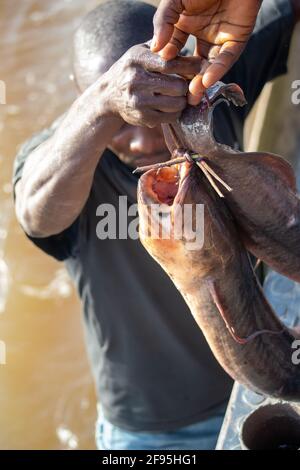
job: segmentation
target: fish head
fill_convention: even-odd
[[[244,106],[247,102],[241,88],[236,84],[232,83],[228,84],[218,81],[206,91],[205,95],[197,106],[188,105],[183,111],[181,115],[174,124],[172,122],[172,127],[182,147],[189,150],[207,155],[214,149],[216,143],[213,134],[213,112],[216,106],[222,102],[226,102],[229,106],[232,102],[236,106]],[[175,150],[176,145],[170,135],[169,124],[163,124],[162,126],[167,145],[171,153]]]
[[[202,175],[201,171],[195,164],[187,162],[179,165],[175,165],[157,170],[150,170],[140,177],[138,188],[139,234],[140,240],[148,252],[164,269],[177,285],[181,286],[200,276],[208,276],[217,263],[212,263],[212,257],[218,258],[218,250],[229,251],[224,249],[224,243],[230,243],[230,234],[226,237],[226,227],[223,223],[218,206],[222,202],[215,198]]]

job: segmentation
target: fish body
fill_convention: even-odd
[[[140,240],[148,252],[161,266],[173,281],[188,305],[195,320],[203,332],[214,355],[221,365],[232,378],[257,392],[287,400],[300,401],[300,366],[293,364],[292,357],[295,334],[283,325],[267,302],[251,265],[248,254],[240,238],[236,223],[224,200],[219,198],[196,165],[189,163],[185,163],[179,166],[149,171],[140,177],[138,188],[138,204],[140,224]],[[186,237],[176,238],[174,229],[178,215],[186,204],[194,208],[191,223],[195,227],[196,206],[201,205],[204,209],[202,246],[192,250]],[[168,237],[164,238],[161,231],[156,231],[156,236],[151,236],[149,225],[157,224],[157,218],[153,220],[151,206],[161,204],[165,207],[159,223],[161,229],[165,218],[169,216],[171,227]],[[184,223],[182,215],[178,223]]]
[[[207,160],[212,168],[233,190],[224,194],[228,206],[234,216],[243,242],[248,250],[275,270],[300,283],[300,202],[296,190],[296,179],[292,168],[288,162],[281,157],[273,154],[256,152],[248,153],[236,151],[229,147],[216,142],[213,135],[212,124],[213,110],[220,101],[232,102],[236,105],[242,105],[246,103],[242,90],[235,84],[226,85],[219,81],[215,86],[208,90],[209,105],[204,99],[197,107],[189,106],[184,110],[180,118],[173,126],[174,131],[183,147],[201,155]],[[166,140],[170,150],[174,151],[175,145],[165,125],[165,132]]]

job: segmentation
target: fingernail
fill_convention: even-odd
[[[178,50],[177,49],[175,45],[168,43],[160,52],[159,50],[159,54],[161,58],[167,61],[174,59],[177,55]]]
[[[189,90],[191,94],[196,96],[201,95],[203,90],[202,79],[202,75],[198,74],[200,75],[196,75],[190,83],[189,86]]]

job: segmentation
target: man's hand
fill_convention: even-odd
[[[151,52],[149,46],[144,44],[132,47],[118,60],[100,80],[101,84],[105,83],[106,101],[112,114],[120,117],[126,122],[132,125],[146,126],[151,128],[160,124],[174,121],[181,113],[187,103],[188,83],[183,77],[190,78],[196,75],[201,70],[201,59],[196,57],[178,57],[169,61],[164,60],[158,55]]]
[[[196,37],[196,46],[194,54],[206,59],[201,71],[191,82],[189,88],[189,104],[198,104],[205,89],[211,86],[225,74],[239,57],[245,46],[254,27],[257,15],[261,4],[261,0],[162,0],[154,17],[154,35],[151,47],[152,52],[160,52],[161,57],[167,60],[173,59],[181,51],[190,33]]]
[[[195,57],[187,58],[179,58],[167,62],[157,55],[150,52],[149,46],[143,45],[132,48],[81,95],[75,101],[53,135],[32,151],[26,160],[21,180],[15,185],[17,217],[27,234],[36,237],[45,237],[61,232],[72,224],[83,208],[87,200],[93,183],[94,173],[102,154],[125,122],[135,125],[142,125],[152,127],[163,122],[169,122],[175,119],[186,105],[187,83],[185,79],[171,74],[179,74],[184,77],[191,77],[199,72],[201,59]]]

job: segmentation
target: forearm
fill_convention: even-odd
[[[18,218],[28,235],[44,237],[60,232],[69,226],[80,213],[88,197],[93,180],[95,170],[102,154],[113,136],[123,123],[121,119],[113,116],[108,112],[105,102],[96,103],[99,99],[99,85],[95,84],[76,100],[54,135],[42,144],[27,158],[21,179],[16,185],[16,210]]]

